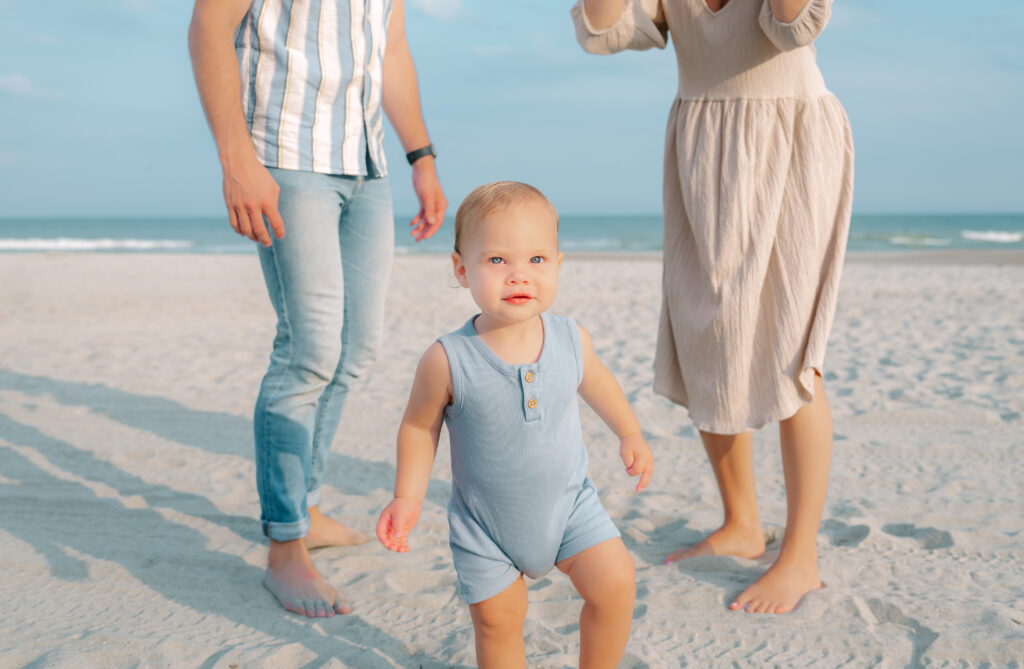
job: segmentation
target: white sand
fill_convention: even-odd
[[[472,631],[468,613],[455,594],[444,509],[450,482],[446,444],[442,446],[412,553],[392,555],[375,542],[351,549],[324,549],[314,554],[321,571],[350,595],[355,613],[315,622],[284,612],[260,585],[266,548],[258,526],[249,416],[271,343],[273,318],[254,256],[52,255],[0,255],[0,667],[440,667],[473,665]],[[641,420],[658,462],[651,489],[637,496],[618,462],[615,440],[588,408],[583,415],[593,477],[637,562],[639,584],[634,627],[624,666],[1023,666],[1024,650],[1024,265],[966,264],[955,255],[929,264],[894,257],[853,259],[847,267],[826,369],[836,431],[833,473],[819,543],[825,590],[813,594],[790,616],[758,616],[729,612],[724,605],[771,562],[719,557],[661,566],[665,554],[715,528],[720,516],[718,493],[686,412],[651,393],[652,359],[659,304],[660,263],[656,257],[566,259],[556,312],[574,316],[592,333],[599,354],[620,380]],[[418,356],[434,338],[461,325],[473,309],[468,295],[454,286],[444,257],[401,257],[392,278],[386,350],[364,391],[351,397],[329,464],[323,509],[367,533],[390,496],[394,466],[394,438]],[[566,577],[556,572],[530,586],[527,644],[531,667],[571,667],[576,661],[580,601]],[[757,434],[756,464],[763,520],[775,536],[786,515],[776,429]]]

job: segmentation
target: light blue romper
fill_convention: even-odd
[[[587,475],[587,456],[581,433],[577,390],[582,378],[582,355],[577,324],[571,319],[543,314],[544,341],[538,362],[512,366],[497,356],[477,334],[471,318],[462,328],[439,339],[449,359],[453,393],[452,404],[445,409],[445,421],[450,435],[453,482],[448,511],[451,547],[462,598],[470,605],[485,600],[507,589],[522,573],[537,579],[549,572],[555,563],[620,534],[598,499],[596,489]]]

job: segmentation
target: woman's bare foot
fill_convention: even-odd
[[[755,526],[732,524],[727,524],[712,533],[696,544],[676,551],[667,557],[664,564],[669,564],[693,557],[717,555],[733,555],[748,558],[756,558],[763,554],[765,549],[764,535],[760,526]]]
[[[742,610],[749,613],[787,613],[792,611],[807,593],[821,588],[816,559],[808,561],[776,561],[765,574],[746,589],[728,606],[732,610]]]
[[[338,590],[326,582],[319,574],[313,564],[303,540],[297,540],[282,542],[271,541],[266,574],[263,584],[277,599],[286,610],[310,617],[330,617],[338,613],[343,614],[348,613],[352,610],[347,603],[342,600]]]
[[[320,513],[318,507],[312,507],[308,509],[310,517],[310,529],[304,540],[306,548],[310,550],[323,547],[334,546],[355,546],[369,541],[369,536],[346,527],[334,520]]]

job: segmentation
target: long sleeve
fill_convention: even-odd
[[[786,23],[779,21],[772,12],[769,0],[763,0],[759,18],[760,27],[772,43],[781,51],[789,51],[812,43],[824,29],[830,17],[832,0],[809,0],[792,22]]]
[[[612,54],[626,49],[645,50],[655,47],[663,49],[666,45],[667,27],[654,24],[653,17],[657,12],[658,0],[627,0],[623,12],[614,24],[603,30],[597,30],[591,24],[585,13],[584,0],[580,0],[570,9],[575,26],[577,39],[584,50],[590,53],[602,55]]]

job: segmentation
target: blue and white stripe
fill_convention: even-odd
[[[370,173],[387,174],[383,145],[383,112],[381,102],[381,75],[391,0],[255,0],[241,24],[235,40],[242,81],[242,103],[257,155],[265,166],[330,174],[366,175]]]

